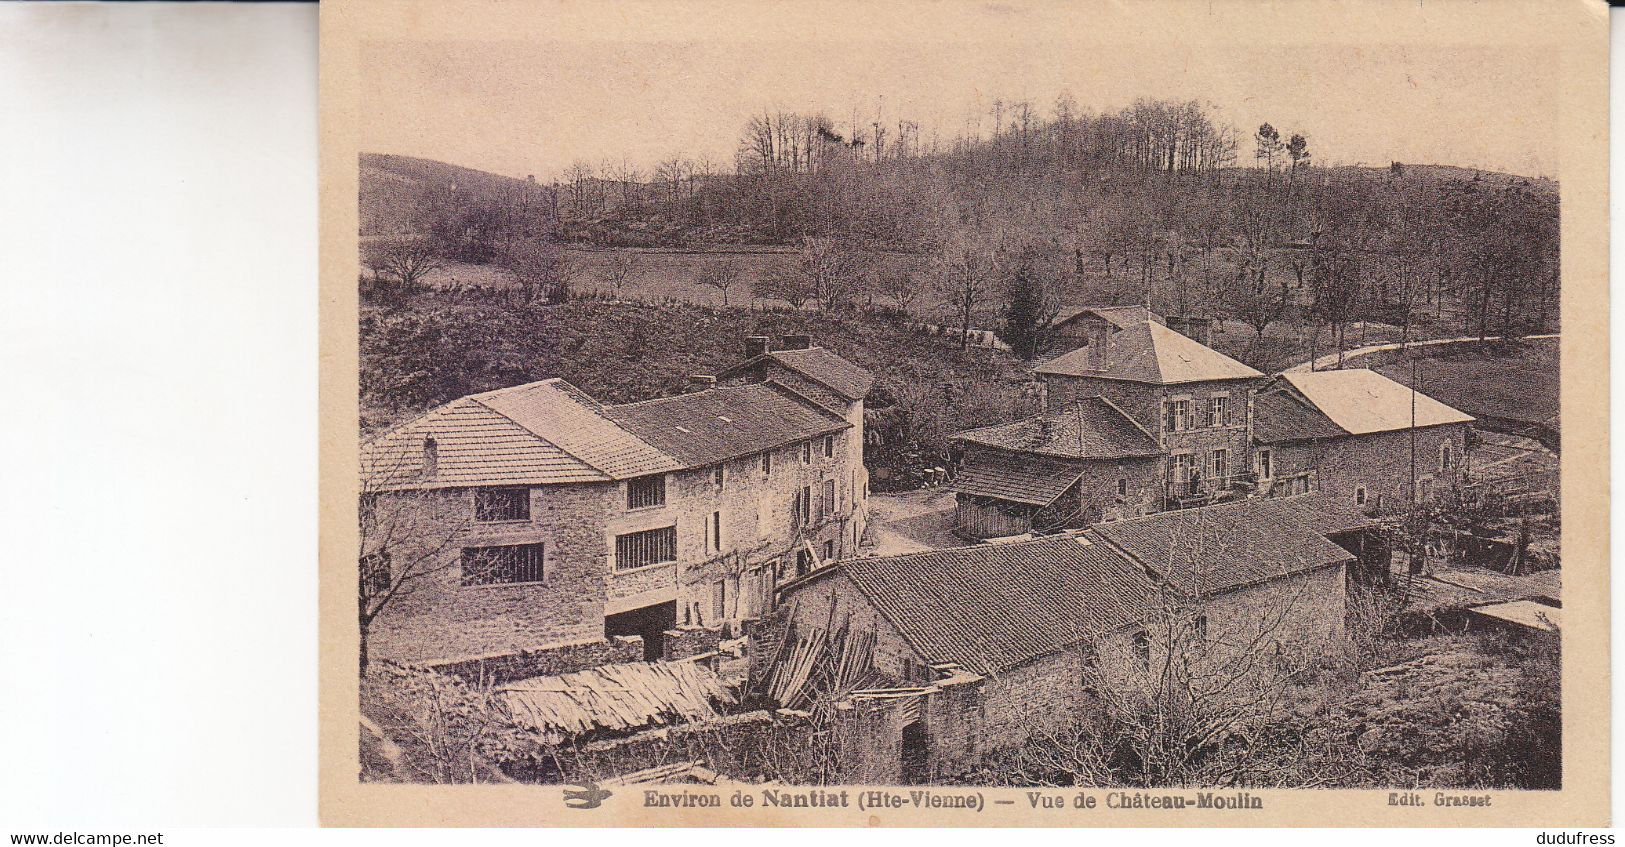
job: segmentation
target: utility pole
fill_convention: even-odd
[[[1422,572],[1422,564],[1417,550],[1418,537],[1425,529],[1418,526],[1417,513],[1416,424],[1416,404],[1418,369],[1418,358],[1413,354],[1411,358],[1412,368],[1410,387],[1410,479],[1408,491],[1408,499],[1407,522],[1409,526],[1409,555],[1408,572],[1414,575]]]

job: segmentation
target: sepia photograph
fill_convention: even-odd
[[[327,619],[356,649],[323,660],[344,682],[347,779],[360,785],[549,787],[548,820],[582,809],[714,811],[769,825],[820,810],[898,810],[961,826],[983,813],[1154,813],[1270,819],[1274,792],[1362,791],[1372,814],[1492,814],[1522,792],[1586,792],[1608,773],[1576,771],[1565,650],[1600,650],[1563,633],[1606,628],[1606,602],[1574,608],[1604,583],[1606,530],[1583,549],[1564,543],[1565,508],[1607,493],[1565,490],[1564,433],[1565,392],[1577,296],[1605,308],[1602,287],[1576,289],[1571,227],[1576,161],[1560,138],[1576,119],[1564,46],[1536,37],[1323,39],[1279,6],[1257,3],[1260,37],[1182,39],[1137,27],[1125,12],[1031,6],[927,6],[943,17],[886,16],[797,39],[812,5],[758,35],[734,5],[688,4],[699,21],[664,33],[665,7],[629,36],[561,37],[551,3],[492,12],[511,28],[382,24],[388,4],[344,4],[323,26],[344,27],[344,143],[323,142],[347,255],[325,257],[355,347],[346,505],[329,499],[329,520],[349,523],[346,558],[324,561],[325,586],[355,586],[355,613]],[[1464,34],[1525,7],[1443,5]],[[1177,23],[1200,28],[1204,11],[1191,3]],[[978,39],[954,22],[998,29]]]

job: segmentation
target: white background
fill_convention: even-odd
[[[535,844],[545,833],[223,833],[194,827],[304,827],[316,823],[316,10],[314,6],[19,5],[0,5],[0,838],[22,832],[166,832],[165,844],[302,840],[427,843],[471,839]],[[1212,831],[1051,835],[1045,840],[1111,838],[1228,843],[1300,840],[1304,833]],[[1534,831],[1498,833],[1395,833],[1376,836],[1401,842],[1534,844]],[[1373,835],[1335,830],[1306,837],[1333,843],[1366,843]],[[1613,280],[1625,279],[1624,257],[1615,252]],[[1616,176],[1611,194],[1618,209],[1625,186]],[[1616,39],[1615,79],[1625,61]],[[1625,373],[1616,344],[1612,371]],[[1625,136],[1616,119],[1615,151]]]

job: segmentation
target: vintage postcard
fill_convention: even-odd
[[[323,822],[342,825],[1599,826],[1608,824],[1606,9],[1591,0],[1548,2],[430,2],[339,0],[322,13],[323,481]]]

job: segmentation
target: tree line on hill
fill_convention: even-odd
[[[1235,319],[1261,336],[1276,321],[1310,321],[1329,332],[1340,350],[1350,324],[1373,321],[1397,325],[1408,339],[1416,322],[1428,322],[1435,333],[1515,336],[1553,326],[1558,295],[1558,199],[1550,184],[1501,175],[1451,175],[1429,167],[1327,167],[1315,163],[1309,138],[1264,124],[1245,140],[1200,103],[1142,100],[1118,112],[1084,113],[1065,95],[1045,117],[1030,102],[994,102],[991,136],[974,129],[947,140],[909,120],[838,125],[824,113],[763,112],[740,130],[733,171],[723,175],[711,162],[674,155],[647,177],[629,166],[578,162],[550,192],[518,190],[468,203],[440,194],[424,204],[424,237],[408,245],[421,259],[400,268],[401,246],[379,247],[373,280],[412,284],[437,257],[501,265],[512,273],[524,298],[561,303],[582,275],[562,244],[684,246],[773,243],[797,250],[791,267],[748,278],[719,259],[700,267],[693,282],[717,289],[725,303],[735,287],[746,286],[755,299],[836,310],[879,299],[906,312],[934,314],[964,330],[993,328],[1024,358],[1042,350],[1047,323],[1062,303],[1143,302],[1166,314]],[[901,267],[879,260],[898,253],[911,259]]]

